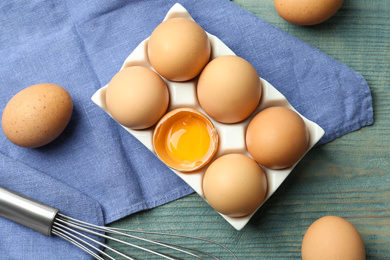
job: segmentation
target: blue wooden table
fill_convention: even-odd
[[[196,194],[191,195],[151,210],[135,214],[112,224],[112,226],[143,230],[153,230],[201,237],[217,241],[227,246],[241,259],[300,259],[301,244],[304,233],[311,223],[324,215],[337,215],[350,221],[359,231],[365,243],[367,259],[390,259],[390,28],[390,0],[345,0],[342,7],[336,15],[325,23],[316,26],[302,27],[287,23],[276,12],[272,0],[234,0],[236,4],[302,40],[307,42],[359,72],[365,77],[372,91],[375,121],[373,125],[349,134],[311,150],[297,166],[278,190],[255,215],[243,230],[237,231]],[[218,248],[209,248],[223,259],[231,259]],[[203,248],[208,246],[201,242],[193,242],[196,247]],[[171,238],[171,242],[180,244],[183,240]]]

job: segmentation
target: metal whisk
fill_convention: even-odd
[[[179,237],[185,239],[194,239],[199,240],[216,245],[227,251],[233,259],[237,259],[233,252],[223,245],[219,243],[202,238],[182,235],[156,232],[131,230],[98,226],[69,217],[64,215],[57,209],[0,186],[0,216],[4,217],[48,236],[56,235],[68,241],[77,246],[97,259],[116,259],[112,254],[123,259],[134,259],[129,255],[124,253],[98,240],[98,237],[117,242],[149,253],[160,257],[163,259],[178,259],[171,253],[164,253],[131,243],[107,234],[125,237],[149,243],[166,248],[168,248],[174,252],[178,252],[194,259],[203,259],[207,258],[218,259],[218,258],[206,252],[200,250],[159,241],[143,238],[129,233],[141,233],[153,235],[158,235],[170,237]]]

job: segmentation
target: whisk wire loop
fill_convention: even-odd
[[[105,260],[97,254],[96,255],[95,251],[107,257],[111,260],[115,260],[115,259],[107,254],[103,251],[89,243],[85,241],[82,242],[84,243],[91,247],[94,250],[92,250],[86,246],[76,240],[79,240],[79,238],[75,239],[57,230],[53,230],[52,233],[55,235],[59,236],[59,237],[64,239],[83,250],[98,260]]]
[[[153,250],[148,249],[116,238],[108,236],[104,234],[96,232],[91,229],[107,233],[112,233],[120,235],[124,235],[132,238],[139,239],[140,238],[126,234],[121,234],[118,232],[110,232],[110,228],[98,226],[92,224],[80,221],[66,216],[59,213],[59,216],[54,223],[53,229],[54,227],[59,226],[63,228],[71,231],[79,236],[83,237],[86,239],[90,240],[99,245],[127,259],[134,259],[124,254],[119,251],[86,235],[76,231],[73,229],[77,229],[88,233],[97,236],[107,239],[115,241],[119,243],[125,244],[130,246],[162,257],[166,259],[174,260],[174,258],[171,258]],[[151,243],[155,241],[144,239],[140,239]],[[89,229],[82,227],[84,226],[89,227]],[[79,239],[83,242],[85,240]],[[57,222],[63,223],[63,225]],[[68,221],[63,220],[67,219]]]
[[[175,245],[170,243],[144,238],[130,234],[133,233],[164,236],[167,238],[172,237],[190,239],[206,242],[220,247],[229,253],[231,259],[238,259],[233,252],[223,245],[217,242],[198,237],[159,232],[132,230],[99,226],[72,218],[62,214],[55,208],[12,191],[0,186],[0,216],[11,220],[43,234],[47,236],[55,235],[67,241],[80,248],[98,260],[102,260],[106,259],[115,260],[114,253],[127,259],[136,260],[131,256],[104,243],[98,238],[102,238],[132,247],[165,259],[173,260],[178,258],[169,253],[165,253],[164,248],[182,255],[190,256],[194,258],[201,259],[205,256],[218,260],[218,258],[204,251],[179,245]],[[151,245],[155,245],[159,246],[159,250],[154,250],[119,239],[113,236],[118,236],[145,242]]]
[[[210,240],[204,238],[184,235],[159,232],[148,231],[142,230],[134,230],[118,228],[97,226],[90,223],[84,222],[80,220],[72,218],[68,216],[58,213],[58,220],[65,223],[70,226],[74,227],[89,233],[99,236],[124,244],[161,256],[167,259],[175,259],[146,248],[114,238],[109,236],[105,236],[99,233],[93,232],[92,233],[91,229],[102,232],[114,234],[139,240],[162,246],[194,257],[199,259],[203,258],[188,251],[189,250],[203,254],[215,259],[218,260],[216,257],[206,252],[192,248],[170,244],[170,243],[153,240],[135,236],[123,232],[129,232],[134,233],[156,235],[170,237],[176,237],[188,239],[192,239],[202,241],[219,246],[228,252],[234,259],[238,260],[234,253],[227,247],[217,242]],[[186,250],[179,249],[181,248],[186,249]],[[84,229],[83,227],[87,228],[89,229]],[[102,246],[106,246],[105,244]]]

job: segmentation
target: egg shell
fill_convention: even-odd
[[[178,17],[168,19],[157,26],[151,34],[148,45],[148,55],[150,62],[155,70],[161,75],[169,80],[176,81],[186,81],[198,76],[210,59],[211,47],[206,33],[200,25],[189,19]]]
[[[119,123],[127,127],[134,129],[143,129],[153,126],[162,117],[168,108],[169,100],[169,93],[166,85],[162,78],[157,73],[150,69],[142,66],[130,66],[119,71],[111,80],[108,85],[105,98],[107,107],[112,117]]]
[[[211,120],[202,113],[197,110],[189,108],[180,108],[171,111],[164,115],[161,119],[157,124],[154,130],[153,135],[153,147],[158,157],[167,165],[172,168],[182,172],[190,172],[201,169],[203,167],[208,163],[209,163],[218,150],[218,134]],[[165,150],[165,146],[167,134],[173,122],[185,116],[190,116],[200,120],[206,125],[210,138],[210,145],[208,150],[204,157],[200,160],[190,165],[182,164],[177,162],[170,157]]]
[[[200,105],[205,112],[214,119],[223,123],[237,123],[249,117],[256,109],[260,101],[262,89],[260,79],[254,67],[247,61],[240,57],[232,55],[225,55],[216,58],[209,62],[201,73],[197,85],[197,94]]]
[[[259,163],[264,166],[271,169],[281,169],[289,167],[295,164],[306,152],[309,142],[309,135],[307,129],[303,120],[297,113],[290,109],[285,107],[275,106],[266,109],[258,113],[250,122],[246,134],[246,142],[247,148],[252,157]]]
[[[356,228],[349,222],[345,219],[337,216],[325,216],[313,222],[306,232],[303,239],[301,251],[303,260],[309,260],[313,259],[320,260],[326,260],[330,259],[335,260],[365,260],[366,258],[364,243],[361,236]]]
[[[12,97],[7,104],[2,115],[2,128],[6,137],[13,143],[19,146],[27,148],[34,148],[43,146],[55,140],[64,130],[68,124],[72,114],[73,108],[73,103],[70,94],[63,88],[55,84],[47,83],[41,83],[25,88]]]
[[[343,3],[343,0],[274,0],[274,3],[276,10],[281,17],[287,21],[299,25],[315,25],[323,22],[327,20],[335,14],[339,10]]]
[[[231,217],[240,217],[248,215],[254,212],[264,201],[267,189],[267,183],[266,176],[263,170],[254,160],[247,156],[242,154],[227,154],[217,159],[209,165],[205,173],[203,179],[203,191],[206,199],[211,206],[219,212]]]

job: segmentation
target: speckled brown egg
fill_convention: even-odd
[[[246,133],[246,142],[247,148],[252,157],[260,164],[271,169],[280,169],[287,168],[294,165],[304,155],[307,150],[309,141],[309,135],[305,123],[298,113],[288,108],[275,106],[268,108],[258,113],[251,121],[248,126]]]
[[[327,20],[335,14],[339,10],[343,3],[343,0],[274,0],[274,3],[276,10],[281,17],[287,21],[299,25],[313,25],[321,23]]]
[[[72,114],[73,108],[73,103],[70,94],[63,88],[55,84],[47,83],[41,83],[23,89],[10,99],[5,108],[2,115],[2,128],[5,135],[11,142],[21,147],[32,148],[43,146],[51,142],[61,134],[68,124]]]
[[[161,75],[167,79],[173,81],[187,81],[197,76],[208,62],[210,58],[211,50],[211,46],[207,34],[199,24],[189,19],[177,17],[169,19],[163,22],[155,28],[150,37],[147,49],[150,62],[154,69]]]

